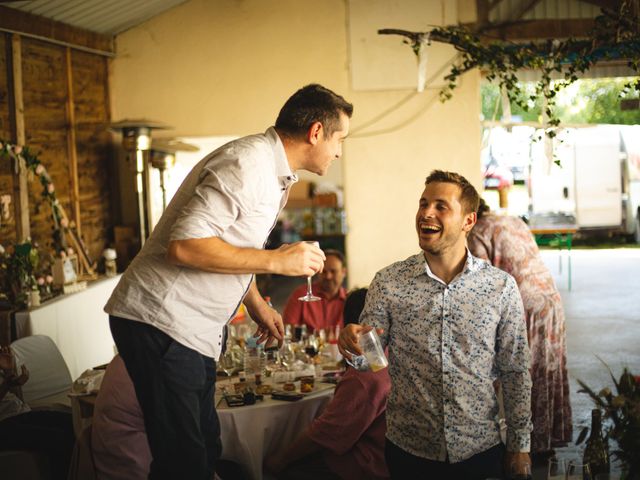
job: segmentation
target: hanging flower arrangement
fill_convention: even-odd
[[[28,169],[30,175],[38,178],[42,188],[41,197],[48,202],[51,208],[53,223],[53,244],[56,251],[61,250],[65,244],[64,240],[63,229],[68,227],[68,221],[63,213],[56,195],[55,186],[50,176],[45,167],[38,158],[37,154],[32,153],[29,147],[13,144],[0,139],[0,159],[5,160],[11,160],[13,163],[13,168],[16,175],[23,169]]]

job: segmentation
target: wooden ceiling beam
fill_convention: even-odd
[[[44,17],[20,11],[16,9],[0,6],[0,30],[55,43],[87,51],[113,56],[115,52],[113,37],[74,27],[64,23],[48,19]]]
[[[536,6],[540,1],[541,0],[529,0],[520,6],[520,7],[516,12],[512,18],[514,20],[518,20],[522,19],[523,16]]]
[[[605,9],[616,11],[620,8],[620,0],[578,0],[584,3],[594,5],[600,8]]]
[[[541,40],[545,39],[574,37],[579,38],[587,37],[595,25],[593,19],[546,19],[544,20],[529,20],[513,22],[505,22],[500,24],[486,25],[482,28],[482,35],[490,37],[495,37],[504,40],[518,41],[531,40]],[[469,28],[473,29],[478,27],[472,23]]]

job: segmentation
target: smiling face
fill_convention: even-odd
[[[341,157],[342,153],[342,144],[348,134],[350,120],[346,114],[340,114],[340,127],[331,134],[327,136],[322,124],[318,122],[311,127],[309,135],[310,136],[311,148],[304,169],[320,175],[325,175],[333,161]]]
[[[323,270],[320,274],[320,282],[322,290],[326,293],[329,298],[333,298],[337,295],[346,275],[346,267],[338,257],[334,255],[327,255]]]
[[[427,184],[420,199],[418,211],[416,217],[416,228],[418,235],[420,247],[425,253],[433,255],[441,255],[451,252],[463,252],[466,244],[466,235],[474,226],[476,219],[475,212],[465,213],[460,199],[461,189],[457,184],[442,182],[434,182]]]

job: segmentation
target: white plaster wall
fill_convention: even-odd
[[[377,38],[376,29],[388,27],[412,29],[420,26],[408,21],[427,15],[426,25],[470,20],[469,0],[444,0],[440,1],[392,0],[394,16],[390,17],[383,0],[327,0],[315,3],[298,0],[191,0],[117,37],[117,56],[112,65],[113,119],[144,117],[172,125],[174,130],[163,134],[179,136],[209,136],[244,135],[261,131],[273,123],[281,105],[291,93],[304,84],[318,82],[345,96],[355,107],[351,137],[345,144],[343,159],[333,166],[329,178],[344,185],[349,228],[347,251],[351,286],[366,286],[379,268],[419,251],[413,221],[425,177],[434,167],[458,171],[480,187],[479,73],[473,71],[465,75],[452,100],[442,105],[437,98],[439,81],[420,94],[415,93],[411,50],[397,37]],[[438,47],[431,70],[452,57],[449,47]],[[370,48],[354,44],[371,37]],[[404,67],[389,68],[403,56]],[[391,56],[386,63],[377,57]]]

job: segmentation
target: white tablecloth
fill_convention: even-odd
[[[221,458],[239,463],[246,469],[252,480],[263,480],[263,460],[267,455],[280,451],[290,445],[320,412],[333,395],[333,388],[328,388],[306,396],[301,400],[293,402],[272,400],[269,395],[265,395],[265,400],[257,402],[256,405],[228,408],[224,400],[218,405],[217,410],[220,421],[223,450]]]
[[[120,275],[110,278],[105,277],[90,283],[86,290],[58,297],[34,309],[16,313],[16,326],[18,338],[25,336],[38,334],[50,336],[58,347],[70,371],[72,378],[76,379],[85,370],[110,361],[114,355],[114,344],[109,327],[108,317],[103,308],[120,278]]]

